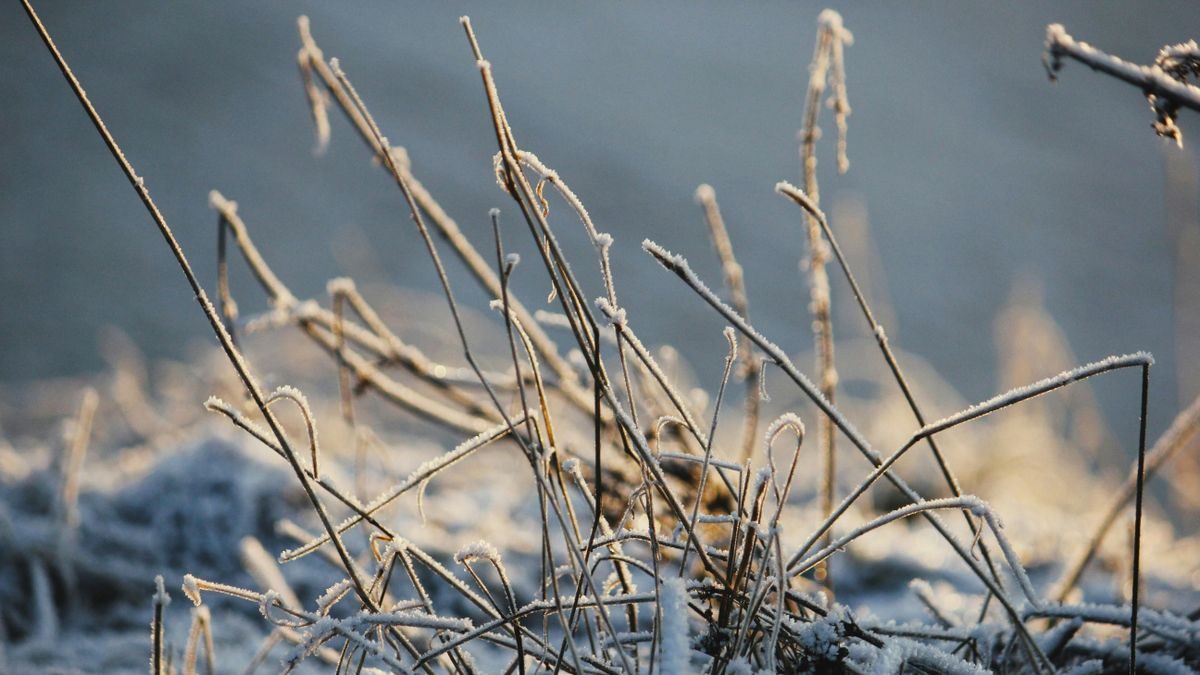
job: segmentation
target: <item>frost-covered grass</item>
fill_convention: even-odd
[[[852,40],[836,12],[821,13],[801,138],[803,188],[778,184],[806,226],[816,379],[750,321],[751,294],[711,186],[696,190],[727,292],[713,291],[685,258],[646,240],[647,263],[664,267],[663,302],[706,302],[726,325],[722,377],[701,396],[682,366],[638,338],[636,317],[619,302],[624,289],[610,262],[613,234],[600,229],[563,176],[516,143],[493,72],[466,17],[461,21],[482,82],[481,115],[496,133],[495,178],[509,211],[490,211],[491,236],[471,240],[414,174],[407,152],[390,144],[337,60],[327,60],[301,17],[299,64],[321,151],[331,143],[331,111],[339,111],[393,181],[432,262],[452,323],[432,329],[419,311],[397,322],[385,292],[339,278],[328,283],[328,301],[298,298],[273,271],[234,202],[213,191],[219,246],[216,304],[211,302],[154,201],[27,4],[26,8],[168,244],[222,348],[233,374],[154,385],[134,357],[117,358],[111,380],[85,393],[62,447],[0,447],[0,632],[11,669],[182,672],[270,669],[352,672],[985,672],[1123,671],[1188,672],[1200,665],[1200,542],[1171,526],[1172,504],[1146,493],[1146,480],[1192,442],[1200,425],[1200,403],[1193,403],[1150,448],[1145,437],[1146,393],[1153,359],[1144,352],[1076,363],[1034,361],[1035,368],[1061,372],[974,405],[953,399],[919,361],[891,346],[820,205],[816,159],[820,110],[830,89],[840,170],[846,170],[847,93],[844,50]],[[1127,481],[1094,472],[1097,447],[1109,442],[1087,392],[1090,378],[1127,370],[1139,373],[1141,439],[1120,442],[1132,464]],[[555,309],[533,311],[509,289],[522,259],[504,241],[527,236]],[[828,263],[843,274],[871,342],[834,339]],[[227,272],[231,248],[248,265],[269,306],[263,313],[241,316]],[[442,257],[448,252],[479,282],[497,315],[483,319],[458,302]],[[568,254],[554,228],[583,226],[592,250]],[[1035,308],[1020,307],[1035,338],[1054,345],[1056,334]],[[204,423],[193,408],[164,405],[166,394],[220,415]],[[855,397],[841,383],[869,379],[876,393]],[[1020,344],[1001,353],[1005,362],[1031,364]],[[1198,489],[1178,474],[1167,481],[1178,492]],[[1106,536],[1120,520],[1130,536]],[[594,299],[583,278],[603,289]]]

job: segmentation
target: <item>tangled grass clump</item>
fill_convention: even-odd
[[[330,110],[340,111],[394,183],[436,269],[465,367],[439,362],[403,338],[349,278],[330,281],[328,306],[298,298],[272,271],[233,202],[214,190],[210,200],[219,217],[217,303],[210,301],[163,216],[26,0],[34,24],[174,254],[242,387],[237,399],[210,398],[206,405],[285,461],[320,527],[316,535],[289,521],[281,530],[297,544],[273,557],[257,541],[240,544],[243,564],[259,590],[187,574],[182,591],[196,607],[182,662],[187,673],[216,659],[211,626],[222,619],[204,604],[213,593],[253,604],[271,628],[252,665],[286,642],[285,671],[322,659],[339,672],[729,672],[1103,672],[1134,668],[1179,673],[1200,665],[1200,617],[1140,608],[1144,480],[1194,436],[1199,414],[1194,404],[1152,449],[1146,450],[1146,399],[1152,358],[1144,353],[1108,357],[1023,386],[943,418],[928,415],[847,261],[819,199],[816,168],[817,121],[828,94],[838,132],[838,168],[845,171],[848,105],[843,51],[852,39],[835,11],[821,13],[802,133],[803,188],[780,182],[775,190],[798,206],[806,227],[818,378],[810,380],[783,349],[749,323],[749,297],[712,187],[696,191],[729,287],[727,303],[694,272],[686,259],[647,239],[643,250],[723,319],[729,348],[711,407],[702,405],[680,387],[634,330],[634,318],[621,305],[609,257],[614,235],[599,229],[563,177],[517,143],[488,61],[467,18],[461,20],[478,70],[497,147],[495,177],[532,240],[558,312],[533,311],[509,290],[521,258],[505,248],[500,210],[490,212],[491,240],[473,243],[415,176],[407,153],[389,142],[336,58],[327,61],[302,16],[298,61],[321,149],[331,141]],[[1047,569],[1030,570],[994,508],[973,493],[938,442],[944,432],[1092,377],[1128,368],[1141,373],[1140,433],[1136,466],[1074,567],[1064,567],[1052,601],[1046,591]],[[425,507],[427,486],[498,442],[516,449],[528,468],[528,517],[493,533],[511,539],[461,545],[451,559],[416,542],[408,522],[391,519],[386,510],[410,493],[429,519],[472,502]],[[969,612],[948,610],[932,584],[916,585],[914,593],[935,620],[898,623],[854,611],[838,601],[836,583],[860,581],[847,551],[915,516],[933,529],[911,549],[937,545],[956,556],[956,593],[971,593]],[[882,453],[836,404],[837,385],[828,262],[840,268],[916,430],[894,451]],[[252,370],[241,335],[282,326],[294,326],[336,363],[340,424],[352,430],[356,453],[318,443],[319,412],[295,387],[264,388]],[[457,446],[418,465],[407,477],[369,475],[359,458],[374,434],[358,407],[367,392],[460,438]],[[1088,563],[1131,500],[1135,510],[1129,565],[1130,603],[1068,604]],[[441,258],[447,246],[487,293],[500,321],[488,338],[469,328]],[[763,426],[765,372],[774,368],[806,398],[817,424],[818,471],[801,459],[811,445],[802,415],[787,409]],[[246,319],[239,315],[228,278],[229,245],[238,251],[266,295],[269,311]],[[337,568],[337,579],[312,602],[299,598],[282,570],[311,554]],[[571,260],[551,226],[550,199],[556,195],[585,229],[595,260]],[[165,673],[171,660],[163,630],[168,598],[160,577],[154,599],[152,671]],[[936,470],[920,484],[937,486],[933,496],[900,475],[897,463],[917,447],[927,447]],[[736,441],[722,431],[722,409],[735,376],[742,383],[744,411]],[[847,484],[836,462],[838,438],[850,444],[871,467]],[[861,500],[882,481],[890,483],[904,502],[893,511],[875,514]],[[276,409],[282,401],[300,411],[303,442],[294,441]],[[604,295],[591,299],[576,273],[586,264],[597,266]],[[821,475],[815,500],[800,499],[803,474]],[[339,464],[355,453],[352,488]],[[570,335],[566,353],[549,329]],[[1119,634],[1084,627],[1092,624],[1118,626]],[[369,494],[362,486],[381,482],[391,485]]]

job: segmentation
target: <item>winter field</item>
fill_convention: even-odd
[[[700,183],[681,222],[632,247],[585,204],[611,198],[559,174],[505,103],[505,71],[522,65],[487,60],[494,34],[461,20],[463,64],[477,76],[477,119],[488,131],[494,210],[470,215],[441,199],[395,131],[376,122],[370,88],[306,16],[297,21],[295,106],[308,106],[315,162],[352,146],[405,227],[430,281],[425,290],[338,275],[313,294],[296,289],[314,283],[279,273],[280,236],[260,236],[249,194],[208,194],[217,252],[181,247],[171,213],[154,202],[155,175],[142,175],[119,148],[137,129],[108,129],[72,54],[26,4],[31,22],[65,76],[44,85],[75,91],[78,115],[89,116],[165,244],[159,254],[184,278],[216,344],[179,358],[155,357],[117,328],[101,340],[105,372],[0,387],[0,672],[496,672],[1112,673],[1190,673],[1200,669],[1199,399],[1161,410],[1150,405],[1154,357],[1140,351],[1081,361],[1035,285],[1019,286],[995,319],[998,396],[965,398],[924,358],[888,341],[893,314],[862,212],[826,209],[821,190],[854,169],[854,100],[853,27],[829,9],[796,35],[812,44],[798,137],[799,171],[763,191],[786,206],[803,253],[789,304],[756,299],[754,271],[763,264],[739,254],[740,219],[722,207],[723,190]],[[1123,61],[1050,25],[1043,53],[1047,78],[1124,83],[1111,94],[1148,101],[1145,116],[1163,142],[1191,147],[1188,118],[1200,111],[1200,51],[1194,42],[1166,46],[1145,66]],[[684,305],[702,310],[708,322],[671,324],[653,313]],[[775,333],[774,314],[802,314],[803,340]],[[641,337],[641,321],[675,332],[680,346]],[[1123,405],[1119,423],[1097,391]],[[370,244],[362,243],[353,260],[376,260]],[[701,332],[716,349],[696,354]]]

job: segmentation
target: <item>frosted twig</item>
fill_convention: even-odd
[[[739,314],[748,318],[748,297],[745,289],[744,270],[734,256],[732,244],[713,189],[709,184],[702,184],[696,189],[695,198],[702,208],[709,228],[711,240],[721,262],[725,283],[729,291],[732,305]],[[759,360],[755,358],[749,340],[739,344],[739,376],[743,381],[746,389],[745,397],[741,457],[743,461],[751,455],[757,439],[757,428],[762,394],[756,382],[756,374],[760,366]]]
[[[520,361],[517,354],[516,339],[514,335],[514,321],[511,309],[509,287],[511,276],[519,262],[519,255],[505,256],[500,225],[500,210],[493,208],[489,212],[495,246],[497,268],[500,274],[501,286],[501,296],[498,302],[498,307],[503,313],[511,360],[522,412],[525,417],[526,437],[535,438],[534,423],[529,412],[529,403]],[[544,421],[547,427],[551,426],[550,413],[536,355],[527,333],[521,330],[523,345],[530,363]],[[546,439],[541,436],[541,428],[537,427],[536,437],[539,444],[545,445]],[[550,445],[554,446],[553,436],[550,432]],[[489,306],[496,307],[498,301],[493,301]]]
[[[362,509],[366,515],[374,514],[407,492],[427,482],[440,472],[493,442],[508,435],[511,429],[509,423],[503,423],[465,441],[452,450],[435,459],[425,462],[400,483],[378,496]],[[330,541],[329,534],[323,534],[300,547],[282,552],[279,557],[281,562],[289,562],[304,556]],[[338,525],[333,531],[341,534],[363,521],[364,515],[355,515]],[[519,424],[524,418],[519,418],[514,421]]]
[[[185,596],[198,608],[202,603],[202,592],[214,592],[252,602],[256,604],[262,602],[264,595],[247,589],[227,584],[200,579],[190,574],[185,574],[181,588]]]
[[[694,533],[701,504],[704,500],[709,467],[712,459],[712,440],[715,434],[722,402],[727,384],[738,353],[738,345],[735,333],[732,328],[726,327],[722,332],[729,345],[729,350],[726,357],[715,403],[707,441],[704,447],[704,456],[701,468],[690,520],[690,528]],[[680,565],[680,575],[686,575],[689,547],[685,546]]]
[[[319,444],[316,426],[311,409],[305,396],[296,388],[289,386],[281,386],[276,389],[265,399],[267,407],[280,400],[289,400],[296,404],[304,418],[311,454],[311,467],[314,480],[320,480],[319,463]]]
[[[406,178],[399,169],[396,157],[390,150],[390,146],[371,116],[362,100],[334,59],[329,65],[330,70],[343,91],[347,94],[350,105],[358,112],[376,146],[382,150],[384,162],[392,175],[406,202],[412,219],[434,264],[458,334],[464,357],[476,373],[497,410],[505,420],[508,428],[515,431],[514,424],[500,403],[494,390],[478,366],[471,351],[448,278],[419,208],[415,201]],[[532,464],[535,457],[525,438],[513,433]],[[551,500],[561,527],[566,534],[565,523],[557,503]],[[543,482],[540,472],[534,471],[540,490]],[[600,611],[601,618],[607,623],[607,616]],[[609,632],[614,633],[612,626],[607,625]],[[470,34],[469,24],[464,24]],[[592,580],[584,578],[590,584]]]
[[[493,421],[464,411],[423,395],[383,373],[379,368],[361,355],[351,350],[342,350],[344,362],[357,381],[367,384],[384,399],[406,410],[456,431],[477,434],[490,427]],[[331,355],[338,355],[337,339],[332,335],[320,330],[312,323],[305,325],[309,316],[304,314],[301,319],[301,323],[315,343]],[[488,417],[494,417],[494,410],[489,410]]]
[[[468,19],[463,18],[462,23],[476,56],[497,139],[503,158],[507,177],[516,202],[536,239],[545,245],[538,248],[549,271],[557,270],[561,276],[551,273],[559,292],[559,301],[568,315],[587,321],[590,336],[598,333],[594,320],[583,303],[569,304],[561,286],[565,284],[574,298],[580,297],[577,283],[554,235],[540,210],[531,207],[535,198],[534,192],[523,173],[515,156],[517,147],[503,112],[492,76],[490,64],[482,58]],[[608,382],[603,366],[599,359],[590,360],[597,347],[576,328],[576,339],[582,346],[593,345],[582,353],[588,361],[601,393],[636,450],[644,469],[649,471],[655,482],[655,488],[662,493],[675,517],[686,522],[686,515],[678,498],[666,482],[660,467],[650,451],[643,434],[634,421],[624,410]],[[706,568],[715,573],[716,568],[702,547],[700,557]],[[624,653],[619,651],[624,667],[632,669]],[[607,624],[607,616],[602,612],[598,615]]]
[[[337,336],[339,321],[334,313],[311,302],[299,302],[268,266],[250,237],[246,226],[237,211],[235,204],[215,190],[210,193],[210,204],[219,214],[224,228],[230,229],[245,260],[265,291],[272,306],[281,317],[294,319],[310,338],[331,355],[339,357],[358,381],[369,385],[385,398],[403,408],[456,430],[477,433],[487,428],[488,422],[424,396],[384,374],[373,364],[354,351],[340,348]],[[447,385],[436,376],[437,370],[423,355],[397,340],[392,341],[390,330],[378,336],[373,330],[383,326],[380,320],[370,331],[351,321],[342,320],[340,329],[346,340],[355,342],[381,359],[398,361],[415,374],[445,390]],[[377,318],[364,302],[359,314],[375,322]],[[474,411],[479,409],[470,402],[467,409]]]
[[[669,452],[661,452],[656,455],[660,461],[665,460],[669,460],[699,464],[704,464],[706,460],[705,457],[681,453]],[[712,467],[718,467],[735,473],[742,471],[742,466],[736,463],[709,457],[707,460],[707,464]],[[663,418],[669,422],[672,418]]]
[[[719,298],[694,274],[685,258],[670,252],[650,240],[644,240],[643,249],[658,261],[664,268],[677,276],[732,325],[761,349],[768,358],[776,364],[837,427],[872,465],[879,467],[884,460],[859,431],[845,418],[795,366],[783,350],[762,335]],[[1003,592],[977,563],[972,555],[961,545],[935,513],[929,512],[922,514],[951,545],[972,571],[990,591],[998,597],[1013,625],[1031,649],[1038,653],[1042,663],[1048,665],[1048,661],[1033,642],[1016,611]],[[883,474],[913,504],[924,500],[898,476],[886,469]]]
[[[387,151],[391,162],[379,162],[387,170],[395,169],[402,175],[414,200],[487,292],[493,297],[499,297],[501,293],[499,280],[487,262],[453,220],[414,175],[406,151],[397,147]],[[310,32],[307,20],[302,19],[300,26],[300,38],[310,57],[310,65],[375,157],[382,160],[385,152],[373,133],[370,124],[324,60]],[[519,300],[512,298],[512,309],[529,328],[531,340],[557,377],[567,399],[581,410],[586,411],[590,408],[590,398],[578,385],[575,371],[558,353],[555,343],[537,326],[531,315]]]
[[[1097,375],[1121,369],[1138,367],[1147,368],[1154,363],[1153,356],[1147,352],[1141,351],[1129,354],[1112,356],[1074,368],[1021,387],[1015,388],[942,419],[926,425],[913,436],[919,439],[940,432],[1012,405]]]
[[[401,611],[397,612],[384,612],[372,609],[349,618],[340,620],[285,605],[275,591],[259,593],[229,585],[203,580],[189,574],[184,577],[183,592],[198,607],[201,602],[201,592],[218,592],[258,604],[265,617],[274,624],[287,628],[310,627],[304,640],[299,643],[288,661],[294,664],[313,652],[334,633],[344,636],[382,659],[391,666],[407,672],[407,667],[403,666],[380,645],[364,638],[360,631],[366,625],[383,627],[396,632],[397,636],[403,637],[397,629],[404,626],[448,630],[468,630],[470,624],[459,619],[447,619],[422,612]],[[272,613],[276,608],[296,619],[283,619]]]
[[[263,429],[234,409],[231,405],[213,395],[205,403],[205,407],[210,411],[223,415],[239,428],[246,432],[280,456],[286,459],[286,455],[275,439],[271,438],[269,432]],[[345,494],[330,482],[328,478],[313,481],[325,491],[383,533],[391,535],[387,528],[366,512],[357,500]],[[307,475],[312,478],[311,469],[303,468]]]
[[[1115,370],[1130,367],[1146,367],[1153,360],[1148,354],[1140,352],[1132,355],[1110,357],[1010,391],[968,408],[937,422],[926,425],[915,433],[896,451],[880,462],[875,462],[875,469],[854,488],[841,503],[809,537],[796,553],[790,558],[789,567],[796,563],[810,548],[824,532],[828,532],[832,526],[866,490],[882,477],[890,475],[890,467],[920,441],[953,427],[1090,377]],[[976,533],[976,528],[972,527],[972,533]]]
[[[615,288],[615,282],[611,269],[610,252],[613,241],[612,234],[598,231],[581,201],[565,182],[557,172],[544,165],[538,157],[530,152],[516,149],[514,153],[519,162],[531,168],[553,186],[572,208],[582,223],[599,259],[601,278],[605,289],[607,302],[614,308],[619,308]],[[636,422],[637,416],[633,387],[630,377],[623,344],[620,340],[620,326],[614,320],[614,329],[618,338],[618,347],[617,354],[631,411]],[[617,309],[617,314],[623,319],[625,310]],[[498,165],[503,155],[498,152],[496,161]],[[541,196],[541,182],[537,193]],[[543,209],[542,218],[547,215]]]
[[[196,675],[196,666],[199,654],[198,650],[201,640],[203,641],[205,656],[205,671],[207,675],[215,675],[215,653],[211,628],[211,616],[208,607],[203,605],[192,609],[192,621],[187,640],[183,660],[184,675]]]
[[[593,413],[597,503],[602,486],[600,403],[601,391],[615,412],[620,413],[619,405],[608,384],[599,350],[599,329],[582,298],[580,288],[542,211],[534,207],[534,194],[516,156],[519,151],[500,102],[489,64],[482,56],[469,19],[463,16],[460,20],[466,34],[482,77],[486,96],[504,167],[505,190],[514,198],[535,240],[557,297],[565,313],[572,322],[573,331],[596,387]],[[596,614],[610,634],[616,633],[607,614],[601,611]],[[589,540],[594,539],[599,529],[599,510],[592,523]],[[556,502],[551,500],[565,535],[570,537]],[[623,667],[632,670],[624,650],[617,650]],[[585,574],[581,577],[588,587],[594,586],[590,576]],[[621,419],[622,426],[630,427],[628,420]],[[572,546],[572,555],[579,555],[579,551]],[[540,485],[542,476],[536,474]],[[586,559],[580,565],[586,567]]]
[[[771,476],[772,488],[774,492],[777,504],[776,510],[771,519],[773,524],[777,524],[788,497],[804,439],[806,431],[802,420],[795,413],[784,413],[768,427],[765,437],[765,445]],[[777,478],[778,472],[774,459],[772,448],[774,440],[787,429],[791,429],[796,436],[796,447],[786,477],[784,487],[780,488]]]
[[[1025,596],[1035,608],[1042,604],[1023,567],[1003,532],[1001,524],[990,507],[977,497],[968,495],[963,497],[931,500],[907,505],[875,519],[839,537],[824,548],[801,560],[788,565],[787,570],[793,576],[803,573],[856,539],[880,527],[916,514],[933,510],[954,509],[965,509],[986,522],[996,538],[1005,557]]]
[[[557,442],[546,388],[537,355],[528,333],[523,324],[513,311],[510,304],[506,312],[504,305],[505,301],[502,297],[500,301],[493,301],[492,306],[503,312],[506,320],[506,326],[511,328],[519,338],[531,366],[532,376],[538,396],[539,407],[545,428],[546,440],[550,448],[557,447]],[[510,342],[510,349],[513,353],[514,367],[516,373],[520,375],[519,365],[515,356],[515,342]],[[510,298],[506,290],[503,298]]]
[[[649,452],[635,422],[625,416],[607,380],[607,375],[600,359],[598,339],[599,330],[594,319],[582,299],[580,288],[544,215],[539,209],[533,208],[534,193],[516,158],[517,146],[499,100],[489,63],[483,59],[469,19],[463,16],[460,21],[471,45],[480,71],[497,141],[504,161],[506,189],[516,202],[535,240],[564,312],[573,320],[575,338],[592,374],[596,393],[594,411],[597,502],[601,488],[600,426],[599,422],[601,395],[607,400],[619,422],[628,432],[634,434],[644,458],[649,458]],[[617,634],[607,614],[601,611],[596,614],[611,635]],[[633,670],[623,650],[616,650],[625,670]],[[671,494],[669,500],[677,516],[683,517],[678,500]],[[551,500],[564,533],[569,536],[556,501]],[[593,522],[589,539],[594,539],[599,527],[598,516]],[[588,587],[594,586],[590,576],[585,574],[581,577]],[[572,547],[572,555],[580,555],[578,549]],[[663,484],[662,489],[669,493],[670,489]],[[541,475],[534,473],[541,485]]]
[[[454,556],[455,561],[465,568],[488,598],[492,599],[493,605],[498,612],[504,612],[491,596],[484,583],[471,566],[472,560],[484,560],[491,564],[495,570],[503,588],[508,605],[508,610],[513,616],[511,630],[517,649],[517,665],[520,673],[525,674],[525,651],[520,629],[515,615],[518,609],[509,578],[502,563],[500,554],[493,545],[481,540],[460,549]]]
[[[570,597],[560,597],[533,601],[523,606],[510,617],[495,618],[486,623],[481,624],[424,654],[418,662],[418,664],[431,660],[455,647],[460,646],[479,636],[485,635],[513,619],[519,619],[535,613],[555,611],[559,603],[569,603],[574,599]],[[655,593],[633,593],[608,597],[603,601],[603,605],[619,605],[654,602],[656,597]],[[593,597],[585,596],[578,599],[579,606],[591,608],[603,606]],[[621,633],[612,633],[614,637]],[[691,584],[695,582],[684,582]]]
[[[308,17],[303,15],[298,18],[298,25],[302,38],[302,45],[298,53],[297,58],[315,129],[316,140],[313,154],[321,155],[327,150],[331,135],[328,114],[328,95],[318,87],[313,77],[313,62],[320,63],[324,61],[323,55],[311,37]]]
[[[386,348],[382,354],[376,349],[370,349],[375,345],[363,345],[377,354],[397,361],[416,376],[438,388],[440,392],[467,410],[470,414],[485,417],[493,421],[499,421],[499,416],[492,410],[480,404],[474,397],[451,385],[448,377],[454,369],[430,359],[416,347],[405,342],[390,329],[349,278],[340,278],[329,281],[326,289],[335,302],[341,298],[350,305],[371,331],[383,341]],[[342,324],[349,326],[348,322],[334,322],[334,327]],[[338,331],[334,329],[335,339]]]
[[[1196,75],[1195,64],[1200,62],[1196,53],[1195,43],[1165,47],[1154,65],[1142,66],[1108,54],[1085,42],[1075,40],[1060,23],[1047,25],[1044,61],[1050,78],[1054,80],[1061,69],[1063,57],[1069,57],[1096,70],[1138,87],[1146,96],[1156,117],[1153,127],[1157,134],[1173,140],[1182,148],[1182,134],[1176,123],[1178,110],[1185,107],[1200,113],[1200,88],[1186,79]]]
[[[820,201],[817,173],[816,143],[821,134],[817,124],[826,85],[831,83],[835,91],[830,102],[835,109],[838,132],[838,171],[844,174],[848,167],[845,151],[846,119],[850,112],[846,96],[843,48],[852,42],[852,36],[843,26],[842,17],[834,10],[826,9],[818,16],[818,34],[810,66],[800,150],[803,183],[814,204]],[[805,216],[809,254],[808,265],[810,292],[809,310],[813,317],[812,325],[821,393],[830,403],[834,403],[838,378],[834,354],[835,346],[832,329],[830,287],[825,265],[828,253],[816,220],[809,212]],[[836,495],[836,443],[833,421],[826,416],[818,419],[818,445],[823,466],[823,476],[819,486],[821,509],[826,515],[832,510]],[[833,588],[828,569],[823,566],[817,573],[818,580]]]
[[[710,435],[701,429],[684,397],[671,382],[648,349],[625,320],[617,324],[617,333],[631,348],[634,354],[647,369],[682,419],[682,424],[690,433],[691,438],[699,444],[701,450],[711,446]],[[618,311],[603,298],[598,298],[595,304],[602,313],[611,320],[616,317]],[[717,466],[718,473],[728,490],[734,492],[733,482],[725,475],[722,467]]]
[[[830,246],[849,285],[862,314],[866,320],[894,379],[897,383],[918,424],[925,427],[926,419],[917,403],[910,386],[891,348],[883,328],[876,319],[842,251],[825,215],[812,198],[803,191],[785,182],[780,182],[775,187],[776,192],[786,196],[807,212],[809,216],[821,229]],[[959,481],[949,466],[933,437],[929,436],[926,440],[935,460],[953,495],[957,497],[963,494]],[[988,549],[986,545],[980,547],[984,561],[996,582],[1000,585],[1000,579]],[[978,534],[977,526],[964,511],[964,517],[974,536]]]

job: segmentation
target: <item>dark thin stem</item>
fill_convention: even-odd
[[[1129,640],[1130,658],[1130,674],[1136,673],[1137,655],[1137,636],[1139,605],[1141,537],[1143,510],[1143,499],[1145,471],[1145,446],[1148,404],[1149,375],[1150,363],[1142,366],[1141,400],[1140,405],[1137,486],[1135,502],[1135,514],[1132,571],[1131,623]]]

